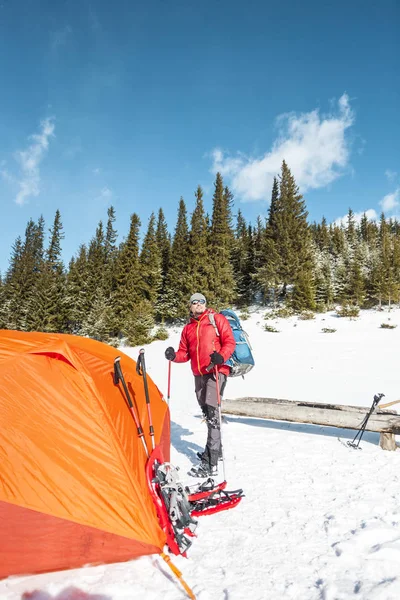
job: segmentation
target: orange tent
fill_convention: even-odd
[[[145,554],[160,553],[167,538],[159,524],[145,477],[146,455],[121,386],[113,384],[113,361],[121,352],[94,340],[73,336],[0,330],[0,578],[15,575],[73,568],[88,564],[123,561]],[[165,460],[169,460],[170,420],[168,407],[156,385],[147,377],[156,443],[161,446]],[[143,379],[135,371],[136,362],[122,353],[121,364],[127,385],[145,433],[147,445],[151,448]]]

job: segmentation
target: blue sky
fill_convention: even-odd
[[[357,213],[400,215],[400,35],[400,4],[395,0],[308,1],[218,0],[148,0],[141,2],[122,0],[0,0],[0,200],[1,204],[0,269],[3,274],[8,265],[12,245],[18,235],[23,236],[27,220],[42,215],[50,228],[56,209],[60,209],[65,233],[62,252],[67,263],[81,244],[90,240],[100,219],[106,220],[108,205],[115,206],[120,241],[128,231],[130,213],[138,212],[144,233],[151,212],[163,206],[171,233],[175,225],[179,197],[184,196],[190,214],[194,206],[194,191],[199,183],[204,187],[206,209],[210,211],[215,172],[220,169],[246,219],[254,223],[258,215],[267,215],[272,180],[285,157],[304,195],[311,219],[333,221],[346,214],[349,206]]]

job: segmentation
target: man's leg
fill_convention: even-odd
[[[221,442],[220,419],[218,403],[217,385],[214,373],[207,377],[206,387],[204,411],[206,419],[208,431],[207,442],[205,450],[205,454],[211,467],[217,467],[219,456],[221,452]],[[226,382],[226,375],[219,374],[219,390],[221,398]]]

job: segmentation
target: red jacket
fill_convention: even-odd
[[[200,315],[199,319],[191,318],[190,322],[185,326],[182,332],[179,347],[174,362],[187,362],[190,358],[192,371],[195,376],[207,374],[206,368],[210,365],[210,355],[214,350],[222,355],[225,361],[229,359],[233,352],[236,344],[233,335],[231,327],[225,317],[211,309],[207,309]],[[229,375],[229,366],[225,365],[219,365],[219,372]],[[210,321],[208,314],[214,313],[215,317],[215,321],[219,334],[218,336],[214,326]]]

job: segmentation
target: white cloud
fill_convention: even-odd
[[[369,221],[375,221],[379,218],[377,212],[373,209],[368,209],[368,210],[355,213],[353,215],[355,223],[360,223],[364,213]],[[348,220],[348,213],[345,216],[337,218],[333,223],[339,226],[341,225],[347,226]]]
[[[108,198],[112,197],[113,193],[112,192],[108,187],[104,187],[101,191],[101,196],[108,199]]]
[[[380,206],[381,205],[384,212],[388,212],[392,211],[395,207],[399,205],[400,193],[400,187],[398,187],[394,192],[386,195],[384,197],[380,202]]]
[[[113,198],[114,194],[112,190],[106,186],[102,188],[98,196],[98,199],[101,200],[107,200],[107,201]]]
[[[97,175],[101,173],[101,168],[94,168],[92,172],[93,172],[93,174]]]
[[[39,166],[49,146],[49,140],[54,134],[55,125],[53,118],[48,118],[40,123],[41,130],[39,134],[32,134],[29,138],[33,143],[25,150],[20,150],[15,153],[15,158],[20,167],[20,172],[19,176],[13,176],[7,169],[2,169],[0,172],[2,176],[8,183],[16,185],[19,189],[15,199],[16,204],[24,205],[30,197],[38,196],[40,192],[40,173]]]
[[[223,176],[228,178],[233,191],[243,199],[248,201],[269,200],[271,193],[273,178],[279,173],[282,161],[286,161],[302,192],[326,186],[342,175],[349,162],[350,150],[346,133],[354,121],[354,115],[351,109],[348,95],[344,93],[338,101],[336,112],[321,116],[317,109],[303,114],[290,113],[281,115],[277,118],[278,136],[269,152],[258,158],[251,158],[239,153],[234,157],[227,155],[221,148],[215,148],[212,153],[213,163],[212,172],[220,171]]]
[[[385,175],[390,182],[394,181],[397,177],[398,173],[389,169],[388,168],[385,172]]]

